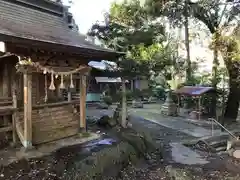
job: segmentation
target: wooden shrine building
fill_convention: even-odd
[[[12,132],[14,144],[19,137],[23,147],[27,148],[37,144],[48,142],[77,134],[81,128],[85,129],[86,123],[85,117],[86,105],[86,79],[91,69],[87,64],[92,59],[101,61],[103,59],[113,60],[119,57],[121,54],[115,52],[95,45],[85,40],[84,36],[79,34],[72,16],[66,7],[59,3],[48,0],[0,0],[0,71],[1,75],[0,82],[0,132]],[[76,83],[80,83],[80,100],[71,101],[71,89],[75,89]],[[67,91],[69,95],[68,100],[64,99],[62,93],[63,90]]]

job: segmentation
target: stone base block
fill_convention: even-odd
[[[161,110],[161,114],[171,116],[177,116],[177,107],[175,106],[162,106]]]

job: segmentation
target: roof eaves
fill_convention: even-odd
[[[91,53],[93,53],[92,55],[94,56],[99,53],[103,55],[103,57],[102,57],[99,56],[100,59],[96,59],[96,60],[100,60],[104,59],[104,57],[111,57],[111,58],[107,60],[112,60],[116,59],[121,56],[125,55],[125,53],[117,52],[112,50],[106,49],[99,47],[93,48],[95,47],[90,47],[78,45],[75,46],[67,44],[57,43],[51,41],[47,41],[38,39],[33,39],[22,37],[17,36],[8,34],[8,35],[1,33],[1,30],[0,33],[0,37],[1,41],[10,42],[14,42],[20,44],[27,45],[31,45],[31,47],[38,47],[46,49],[44,50],[48,50],[50,49],[46,46],[49,45],[54,47],[56,47],[50,50],[52,50],[62,52],[64,51],[65,52],[77,54],[83,54],[83,53],[87,55],[87,54],[91,55]],[[68,47],[68,49],[65,48]],[[93,57],[96,58],[98,57]]]

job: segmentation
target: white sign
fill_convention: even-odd
[[[6,52],[6,50],[5,43],[1,41],[0,42],[0,52]]]

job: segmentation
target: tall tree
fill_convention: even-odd
[[[189,34],[189,8],[188,3],[189,5],[189,0],[185,0],[184,3],[184,19],[185,17],[184,21],[185,37],[185,44],[187,56],[186,59],[186,79],[187,77],[186,81],[188,82],[191,81],[192,77],[191,62],[190,55],[190,51]]]
[[[173,27],[177,26],[180,27],[184,27],[185,40],[184,45],[185,43],[186,55],[185,65],[186,75],[186,82],[190,82],[192,76],[191,63],[190,53],[189,24],[190,11],[189,4],[189,0],[168,0],[170,1],[162,0],[146,0],[146,8],[147,12],[151,15],[152,19],[156,19],[157,21],[160,17],[164,16],[169,18],[168,19]]]
[[[217,74],[219,62],[218,57],[218,53],[223,50],[218,45],[220,40],[223,35],[221,30],[234,23],[238,24],[240,12],[240,0],[210,0],[209,1],[203,0],[199,1],[199,2],[191,4],[193,12],[193,16],[203,22],[208,28],[213,35],[213,53],[214,57],[212,75],[213,73],[212,81],[213,87],[217,87]],[[233,120],[237,118],[239,103],[240,99],[238,93],[239,95],[239,82],[237,82],[235,77],[237,74],[233,72],[235,68],[233,68],[234,64],[230,59],[225,57],[223,52],[223,57],[225,64],[227,68],[230,79],[229,83],[230,91],[228,97],[227,105],[225,110],[224,117],[225,119],[229,119]]]
[[[215,45],[216,46],[220,49],[221,49],[221,53],[224,59],[229,76],[229,85],[230,91],[228,96],[228,100],[226,105],[227,107],[225,111],[225,117],[227,117],[227,120],[235,120],[237,116],[239,106],[240,86],[240,41],[239,37],[240,27],[239,25],[234,31],[234,32],[227,36],[220,36],[220,37]]]
[[[162,50],[161,42],[165,39],[164,32],[164,27],[160,23],[152,22],[148,15],[144,9],[141,5],[139,0],[134,0],[130,1],[126,1],[119,4],[115,3],[111,5],[110,13],[106,15],[106,20],[104,24],[97,23],[93,25],[89,31],[88,35],[96,37],[106,46],[109,48],[115,49],[116,51],[125,52],[126,56],[118,60],[117,63],[122,76],[124,82],[124,79],[138,75],[143,76],[148,76],[151,69],[157,70],[158,69],[162,69],[165,65],[160,61],[162,59],[154,58],[157,53]],[[123,119],[122,120],[122,125],[125,126],[126,112],[126,97],[123,93],[123,99],[122,103],[124,112],[122,112]],[[123,83],[123,91],[125,88],[125,84]]]
[[[217,83],[217,72],[219,63],[218,58],[219,46],[217,46],[218,42],[221,37],[221,30],[226,26],[230,25],[234,22],[239,24],[240,2],[239,0],[194,0],[194,2],[189,0],[189,4],[190,13],[191,17],[195,18],[204,23],[212,34],[214,42],[213,45],[213,54],[214,56],[212,74],[212,84],[216,89]],[[163,3],[157,3],[157,0],[146,0],[149,5],[148,8],[154,13],[152,13],[155,18],[166,15],[174,22],[183,22],[184,13],[184,9],[182,5],[185,0],[169,0],[163,7]],[[235,85],[240,83],[232,80],[229,81],[230,91],[227,104],[226,110],[224,116],[227,119],[236,119],[237,116],[240,97],[238,93],[240,89]],[[229,65],[227,66],[230,78],[231,79],[235,79],[236,74],[232,73],[233,69]],[[228,58],[223,57],[226,65],[228,64]],[[214,108],[216,105],[216,101],[215,99],[213,106]],[[163,13],[166,11],[168,13]],[[232,63],[229,64],[233,65]]]

